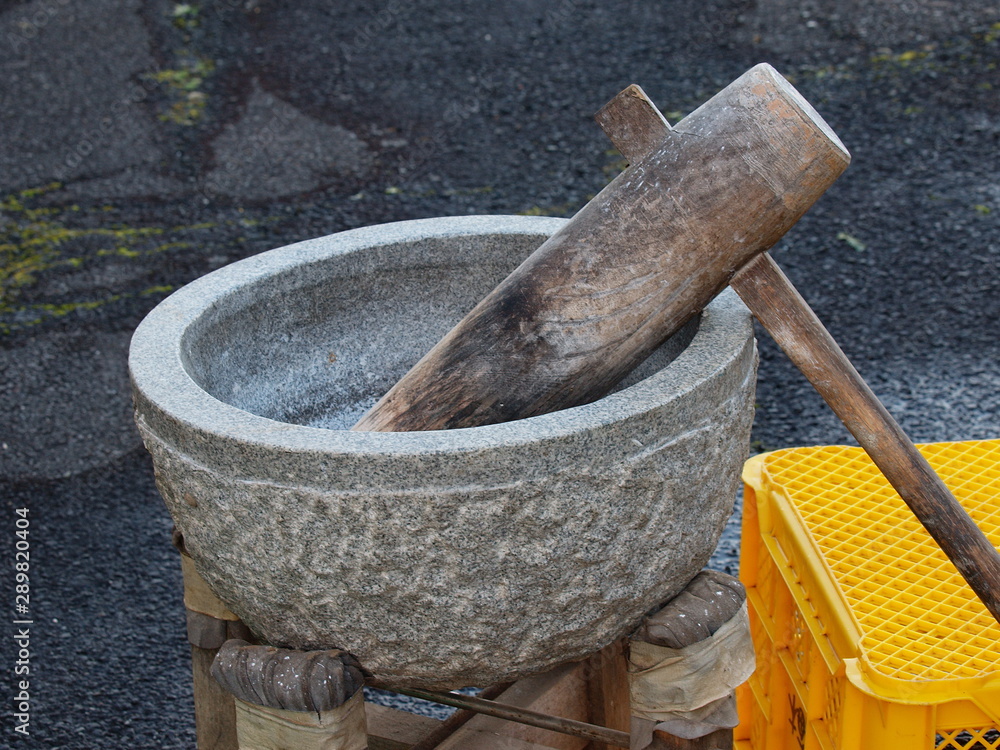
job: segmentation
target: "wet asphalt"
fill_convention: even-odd
[[[1000,6],[969,0],[936,2],[742,0],[586,2],[282,2],[226,0],[204,5],[146,0],[9,0],[0,4],[0,502],[4,518],[6,624],[0,642],[0,748],[191,748],[194,740],[179,569],[169,538],[171,523],[153,485],[151,465],[131,421],[125,360],[131,332],[149,309],[177,287],[226,263],[298,240],[374,223],[441,215],[516,213],[571,215],[624,166],[590,116],[627,83],[639,83],[672,121],[682,116],[759,61],[775,64],[816,107],[853,153],[852,167],[775,249],[774,255],[899,422],[918,442],[1000,438]],[[851,441],[843,427],[763,333],[753,450]],[[27,738],[14,731],[16,649],[14,556],[19,508],[30,518],[30,633],[30,724]],[[734,521],[713,563],[735,573],[739,543]]]

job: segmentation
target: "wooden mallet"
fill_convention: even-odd
[[[768,64],[757,65],[672,128],[638,86],[629,86],[600,110],[596,119],[631,165],[505,279],[395,385],[353,428],[362,431],[405,431],[465,427],[509,421],[594,401],[609,392],[625,375],[730,284],[839,417],[1000,623],[1000,556],[860,377],[828,332],[767,253],[846,168],[851,155],[810,104]]]

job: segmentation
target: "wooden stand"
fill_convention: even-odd
[[[187,630],[191,651],[197,749],[202,750],[238,750],[233,697],[211,675],[210,670],[220,647],[230,638],[252,639],[252,635],[242,622],[214,594],[195,569],[193,562],[184,549],[183,538],[175,528],[172,535],[173,543],[180,553],[184,585],[184,600],[187,622]]]
[[[249,631],[208,588],[183,550],[183,540],[175,533],[174,542],[182,554],[189,639],[191,646],[198,750],[308,750],[314,747],[341,750],[541,750],[609,750],[616,747],[658,750],[731,750],[733,730],[724,727],[690,740],[653,730],[650,744],[650,720],[634,717],[636,687],[629,673],[637,668],[628,656],[638,643],[677,650],[703,642],[734,616],[744,598],[737,580],[710,572],[700,574],[683,593],[650,618],[631,636],[608,646],[582,661],[564,664],[546,673],[522,679],[512,684],[485,688],[481,701],[443,721],[363,701],[361,665],[340,651],[304,652],[253,645]],[[429,693],[430,698],[449,703],[453,694]],[[453,695],[459,707],[476,699]]]

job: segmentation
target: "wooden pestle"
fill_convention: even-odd
[[[413,431],[477,426],[532,416],[597,400],[705,306],[751,258],[775,244],[846,168],[851,157],[838,138],[807,102],[769,64],[755,66],[671,129],[657,112],[666,135],[604,189],[482,301],[363,416],[353,429],[367,431]]]

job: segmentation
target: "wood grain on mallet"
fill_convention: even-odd
[[[399,431],[458,428],[509,421],[594,401],[607,393],[630,371],[709,302],[750,258],[774,245],[846,168],[850,155],[808,104],[768,65],[753,68],[667,132],[659,146],[625,170],[482,301],[420,361],[359,421],[354,430]]]

